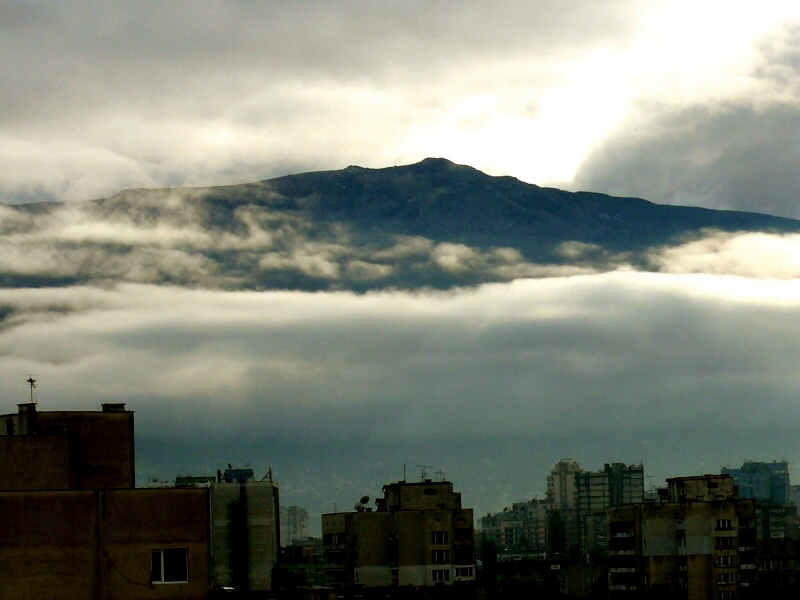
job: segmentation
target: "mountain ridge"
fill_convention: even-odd
[[[553,274],[556,266],[566,273],[614,269],[624,263],[653,271],[649,258],[654,251],[704,236],[707,231],[788,233],[800,231],[800,221],[756,213],[657,204],[640,198],[622,198],[588,191],[570,192],[526,183],[509,176],[496,177],[442,158],[428,158],[418,163],[377,169],[352,166],[339,170],[309,172],[243,184],[213,187],[132,189],[99,200],[4,207],[5,221],[0,227],[0,242],[39,235],[52,251],[50,262],[62,263],[60,252],[78,261],[64,268],[18,273],[0,268],[0,285],[69,285],[94,281],[131,281],[229,289],[346,289],[361,292],[371,289],[468,286],[482,283]]]

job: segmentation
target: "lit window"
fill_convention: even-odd
[[[188,583],[188,549],[184,548],[179,549],[173,549],[153,550],[151,554],[151,582],[155,584],[178,583]]]
[[[432,580],[435,582],[448,582],[450,578],[450,570],[432,570]]]

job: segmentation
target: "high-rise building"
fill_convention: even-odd
[[[604,464],[603,471],[580,471],[575,475],[577,508],[583,513],[605,510],[612,506],[640,502],[644,499],[644,472],[643,465],[626,465],[622,463]]]
[[[732,476],[735,483],[739,489],[739,497],[767,501],[780,505],[784,504],[790,500],[790,483],[788,462],[784,460],[779,462],[766,462],[746,461],[740,469],[723,468],[721,473]]]
[[[283,546],[288,546],[295,540],[301,540],[309,537],[309,514],[307,509],[292,505],[290,506],[281,508],[281,538]]]
[[[577,508],[576,482],[576,477],[581,471],[579,464],[573,459],[561,459],[556,464],[547,478],[547,488],[546,497],[547,501],[557,508],[573,509]]]
[[[599,557],[607,554],[608,542],[607,510],[613,506],[641,502],[644,498],[644,470],[642,465],[626,465],[622,463],[604,464],[603,471],[580,471],[575,475],[576,499],[584,555],[590,557]]]

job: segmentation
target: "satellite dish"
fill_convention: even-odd
[[[354,506],[354,510],[359,511],[363,508],[362,504],[357,502]]]
[[[370,499],[369,496],[364,496],[360,499],[360,503],[362,504],[366,504],[368,503]]]

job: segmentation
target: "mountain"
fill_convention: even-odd
[[[643,199],[614,197],[591,192],[570,192],[528,184],[511,177],[495,177],[437,157],[412,165],[373,169],[351,166],[342,170],[297,174],[249,184],[206,188],[136,189],[101,200],[4,207],[0,224],[0,282],[6,286],[74,285],[81,283],[123,281],[228,289],[324,289],[443,288],[532,276],[615,268],[624,263],[648,270],[653,251],[701,236],[705,230],[787,232],[800,232],[800,221],[753,213],[654,204]],[[1,257],[7,252],[18,253],[27,245],[31,253],[23,268]]]

